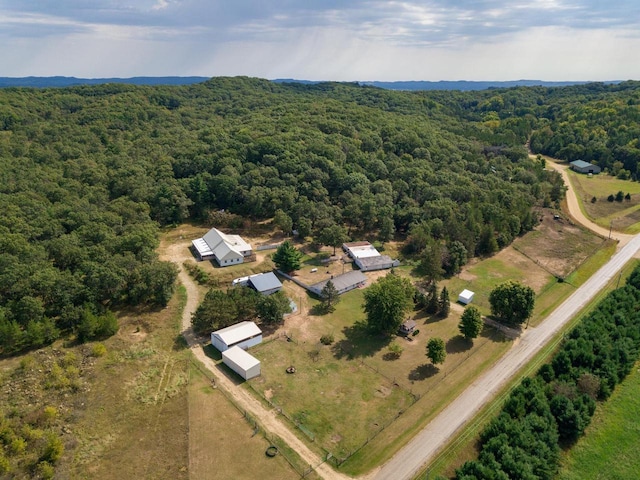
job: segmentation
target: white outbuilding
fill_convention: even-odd
[[[260,361],[238,346],[235,346],[223,352],[222,353],[222,357],[223,363],[239,375],[246,380],[259,376],[261,372],[261,365]]]
[[[474,292],[467,289],[465,289],[459,294],[458,301],[458,302],[467,305],[473,301],[474,296]]]
[[[254,322],[248,321],[244,321],[234,325],[212,332],[211,337],[211,342],[214,347],[223,352],[235,346],[245,349],[258,344],[262,342],[262,333],[260,329]]]

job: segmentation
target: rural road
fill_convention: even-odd
[[[182,334],[196,359],[202,363],[214,376],[216,387],[222,389],[233,398],[234,403],[252,415],[269,434],[278,436],[296,452],[301,457],[303,461],[315,468],[316,473],[325,480],[346,480],[350,478],[336,471],[328,465],[317,455],[308,448],[281,420],[277,411],[265,408],[257,399],[244,389],[236,386],[204,351],[199,338],[195,335],[191,326],[191,317],[200,302],[200,291],[198,287],[182,266],[183,261],[192,258],[188,250],[189,242],[178,242],[167,247],[160,259],[174,262],[179,269],[178,278],[187,291],[187,299],[182,316]]]
[[[491,401],[504,385],[551,340],[556,333],[580,311],[623,267],[640,250],[640,235],[634,236],[613,232],[612,237],[618,239],[622,246],[612,258],[581,286],[537,327],[526,330],[517,343],[488,371],[480,377],[447,407],[404,447],[381,468],[373,478],[377,480],[394,480],[411,479],[421,471],[460,429],[472,419],[484,405]],[[608,237],[609,231],[595,224],[586,218],[580,209],[576,195],[571,185],[565,168],[548,157],[547,165],[561,173],[568,188],[567,201],[571,216],[579,223],[601,235]]]

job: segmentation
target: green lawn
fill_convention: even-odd
[[[629,233],[637,233],[640,229],[640,182],[633,182],[629,180],[621,180],[614,177],[602,174],[591,177],[569,171],[569,178],[575,190],[583,211],[595,222],[604,227],[608,227],[612,225],[615,230],[623,231]],[[631,194],[631,199],[620,202],[610,202],[606,199],[611,194],[615,195],[619,191]],[[596,201],[592,202],[594,196]]]
[[[624,480],[638,478],[640,470],[640,456],[637,449],[640,444],[640,423],[638,419],[640,412],[640,363],[635,368],[623,383],[617,387],[610,399],[599,407],[590,426],[584,435],[563,459],[563,464],[558,478],[562,480],[585,480],[589,479],[616,480]]]
[[[519,258],[519,263],[509,262],[498,255],[481,261],[466,269],[465,273],[441,282],[441,286],[446,286],[450,293],[451,300],[455,302],[459,293],[464,289],[469,289],[475,293],[473,303],[486,315],[490,314],[489,293],[498,285],[508,280],[515,280],[531,286],[538,293],[548,284],[555,281],[553,276],[519,253],[514,252]],[[539,286],[531,285],[530,279],[534,274],[537,278]]]

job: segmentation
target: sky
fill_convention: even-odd
[[[640,79],[640,0],[428,0],[418,1],[340,0],[31,0],[0,0],[0,76],[72,76],[90,78],[148,76],[231,76],[244,75],[271,79],[280,78],[345,81],[454,80],[503,80],[592,81]]]

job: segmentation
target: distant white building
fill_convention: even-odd
[[[354,242],[344,243],[342,247],[346,254],[353,259],[355,264],[363,271],[370,271],[384,269],[389,269],[398,266],[400,262],[386,255],[381,255],[379,251],[372,245],[368,242],[364,241]]]
[[[459,294],[458,301],[458,302],[467,305],[472,302],[475,294],[471,291],[467,289],[465,289]]]
[[[222,353],[222,359],[224,364],[226,365],[239,375],[246,380],[259,376],[261,372],[261,362],[250,354],[238,346],[235,346],[223,352]]]
[[[202,237],[192,241],[193,246],[200,261],[215,259],[219,266],[224,267],[233,265],[243,263],[244,258],[252,255],[252,247],[238,235],[232,235],[226,234],[214,228],[213,228]]]
[[[232,347],[237,346],[244,349],[254,346],[262,342],[262,332],[258,326],[253,322],[249,321],[244,321],[237,324],[215,331],[211,333],[211,342],[214,347],[223,352]]]

